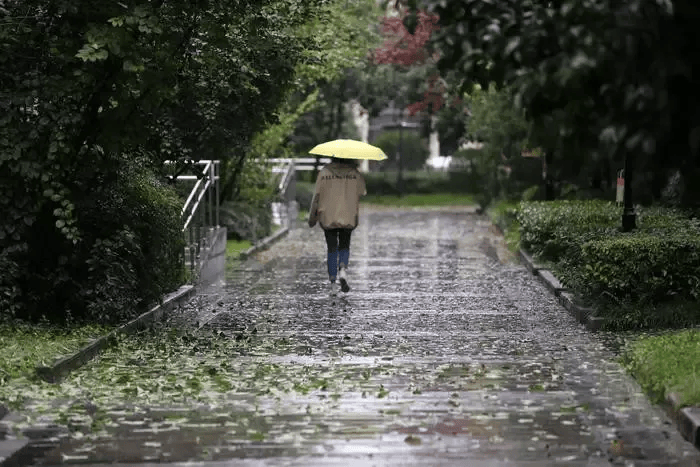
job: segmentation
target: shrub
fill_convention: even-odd
[[[700,323],[700,278],[697,272],[700,268],[700,225],[696,219],[691,219],[681,210],[656,207],[638,208],[638,229],[629,233],[622,233],[618,227],[622,209],[604,201],[521,202],[518,214],[522,245],[542,260],[551,262],[550,266],[562,282],[576,291],[583,302],[597,305],[598,312],[606,317],[607,329],[635,329],[691,325]]]
[[[392,167],[397,168],[398,164],[396,160],[396,155],[400,144],[401,145],[402,157],[402,166],[404,170],[417,170],[422,168],[429,155],[429,151],[427,145],[417,133],[410,131],[403,131],[402,136],[398,130],[392,130],[383,133],[377,137],[373,144],[381,148],[388,157],[388,162]]]
[[[619,302],[615,300],[597,300],[598,315],[606,317],[605,329],[609,331],[655,329],[666,328],[685,328],[700,325],[700,303],[693,301],[675,299],[660,303],[642,303],[635,301]]]
[[[183,282],[182,252],[184,247],[180,215],[181,201],[174,190],[158,181],[152,171],[141,166],[139,160],[124,165],[115,181],[100,191],[100,195],[83,203],[80,208],[85,214],[82,224],[90,234],[82,253],[86,256],[87,273],[81,279],[85,281],[78,294],[80,301],[86,304],[85,317],[91,320],[118,322],[126,320],[139,313],[143,307],[160,299],[163,294],[171,291]],[[79,273],[73,272],[71,277],[81,277]]]
[[[270,204],[261,201],[256,203],[240,200],[242,201],[233,201],[224,203],[220,209],[221,221],[227,228],[229,239],[242,240],[248,240],[254,243],[258,240],[270,235],[272,228],[272,214]]]
[[[521,245],[538,258],[555,262],[562,260],[576,260],[580,254],[580,245],[586,241],[603,236],[616,235],[616,226],[620,223],[621,209],[610,202],[598,200],[580,201],[563,201],[540,201],[522,202],[518,214],[518,220],[521,230]]]
[[[403,193],[420,194],[453,193],[473,193],[471,188],[473,184],[465,183],[465,178],[454,177],[452,172],[428,171],[405,171],[403,174]],[[380,196],[383,195],[394,195],[398,194],[398,189],[396,188],[397,172],[393,171],[385,171],[383,172],[371,172],[364,174],[367,187],[368,194]]]
[[[585,264],[582,274],[581,286],[588,295],[595,296],[605,293],[624,301],[634,300],[639,302],[658,303],[674,299],[684,299],[697,300],[700,296],[700,278],[698,274],[700,267],[700,237],[697,231],[668,231],[665,235],[643,232],[620,235],[616,237],[589,241],[582,246],[582,259]]]
[[[44,319],[57,322],[84,321],[115,323],[134,317],[148,305],[178,285],[182,278],[182,255],[183,241],[180,229],[180,200],[171,189],[162,185],[142,162],[118,157],[119,167],[111,175],[98,175],[87,188],[90,196],[82,196],[75,202],[76,226],[81,240],[69,241],[57,227],[53,211],[48,207],[41,210],[32,226],[23,238],[26,248],[6,248],[0,258],[3,267],[0,273],[0,286],[4,295],[15,298],[11,308],[2,307],[4,317],[33,321]]]

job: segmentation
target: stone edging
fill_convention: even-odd
[[[196,293],[196,288],[190,284],[181,287],[176,291],[165,296],[162,302],[136,318],[121,326],[106,335],[96,339],[73,354],[58,360],[50,366],[37,366],[34,371],[43,380],[52,383],[57,382],[71,371],[76,369],[83,365],[93,358],[109,345],[121,333],[131,333],[137,330],[145,328],[162,318],[165,313],[179,307]],[[58,428],[52,427],[38,426],[29,428],[23,431],[26,439],[5,439],[0,436],[0,467],[17,467],[30,464],[38,457],[56,445],[56,436]],[[0,405],[0,419],[11,415],[6,407]]]
[[[521,249],[520,256],[527,269],[539,277],[548,289],[554,293],[560,303],[581,323],[585,325],[588,330],[595,331],[600,330],[605,319],[594,315],[594,309],[578,306],[574,301],[574,295],[565,289],[555,276],[548,270],[537,265],[528,253]],[[696,448],[700,450],[700,407],[682,407],[679,396],[671,392],[661,404],[667,414],[674,422],[678,430],[686,440],[693,444]]]
[[[243,260],[248,258],[253,254],[268,248],[274,243],[289,233],[289,227],[285,227],[271,235],[265,238],[258,242],[254,245],[239,254],[239,258]]]
[[[667,414],[675,423],[678,430],[686,440],[693,444],[698,449],[700,449],[700,407],[689,406],[682,408],[679,395],[675,393],[669,393],[666,398],[661,404]]]
[[[191,285],[185,285],[176,291],[165,296],[162,303],[150,309],[131,321],[119,327],[108,334],[93,341],[73,354],[58,360],[50,366],[38,366],[35,370],[37,375],[45,381],[52,383],[57,382],[71,371],[78,368],[93,358],[121,333],[130,333],[143,328],[160,319],[164,313],[182,305],[186,301],[195,293],[195,287]]]
[[[545,284],[548,289],[554,293],[560,303],[581,323],[589,330],[596,331],[600,329],[603,323],[603,318],[594,316],[594,309],[581,307],[575,304],[574,296],[571,292],[567,291],[551,272],[535,263],[531,256],[521,248],[519,256],[526,267],[533,275],[537,275]],[[670,392],[661,405],[667,414],[674,422],[678,430],[686,440],[693,444],[696,448],[700,450],[700,407],[682,407],[679,395]],[[502,234],[506,231],[505,226],[493,221]]]

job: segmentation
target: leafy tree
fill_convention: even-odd
[[[393,16],[384,16],[381,21],[380,31],[384,42],[372,51],[372,62],[380,67],[379,72],[390,73],[389,87],[380,107],[384,108],[389,101],[394,101],[399,108],[412,114],[426,110],[431,111],[439,109],[443,102],[443,87],[435,68],[435,58],[429,46],[429,40],[433,32],[437,17],[420,11],[413,35],[409,33],[402,21],[403,12],[399,9]]]
[[[410,115],[421,114],[426,115],[421,133],[425,136],[436,130],[440,131],[441,147],[448,152],[456,151],[464,132],[465,107],[457,91],[454,72],[440,72],[436,66],[439,55],[431,40],[438,31],[438,15],[419,10],[415,16],[407,16],[403,8],[399,8],[397,15],[384,17],[382,24],[383,44],[373,52],[374,63],[391,67],[392,73],[392,86],[386,100],[393,100]],[[412,21],[411,29],[407,28],[405,23]]]
[[[396,167],[397,162],[396,155],[398,151],[399,145],[401,145],[401,154],[403,161],[402,163],[405,170],[417,170],[422,169],[429,154],[428,148],[422,138],[416,132],[408,131],[403,131],[401,135],[397,129],[385,132],[378,136],[374,144],[382,149],[388,157],[387,163],[389,167]]]
[[[448,70],[457,70],[464,79],[465,90],[475,81],[485,87],[492,83],[513,87],[515,99],[546,137],[548,144],[563,147],[579,146],[594,150],[609,148],[611,160],[618,163],[628,155],[627,160],[651,175],[653,194],[656,199],[670,169],[680,168],[686,177],[693,177],[697,170],[700,141],[700,114],[696,111],[699,98],[697,76],[691,73],[700,60],[694,50],[700,38],[696,25],[700,16],[700,6],[690,1],[633,0],[625,2],[606,0],[566,0],[561,2],[500,0],[491,2],[446,0],[440,1],[412,2],[414,11],[424,8],[440,17],[436,44],[441,51],[440,68]]]
[[[356,132],[347,107],[350,99],[357,96],[357,78],[366,67],[368,54],[378,42],[379,36],[372,26],[378,21],[379,11],[375,2],[371,0],[358,0],[353,2],[337,1],[328,6],[328,12],[323,21],[311,23],[307,26],[316,39],[318,48],[313,50],[312,60],[303,63],[298,72],[298,91],[290,96],[288,106],[307,106],[304,113],[297,121],[289,140],[292,151],[303,154],[320,142],[344,137],[355,138]],[[314,96],[314,101],[310,104],[309,97]]]
[[[492,85],[486,90],[477,85],[467,97],[467,101],[470,111],[470,116],[466,125],[466,131],[472,140],[484,142],[483,150],[468,152],[472,157],[470,161],[472,170],[477,173],[481,181],[480,193],[482,198],[480,202],[484,208],[494,198],[498,196],[512,196],[512,193],[504,192],[505,184],[501,183],[506,177],[504,170],[506,166],[512,167],[517,160],[521,158],[521,152],[529,145],[527,141],[529,126],[522,112],[515,107],[512,102],[512,96],[507,89],[498,89]],[[516,178],[520,174],[511,172],[508,178]]]
[[[136,160],[143,171],[160,172],[163,160],[222,158],[240,171],[252,136],[275,119],[275,111],[293,83],[295,69],[313,43],[293,30],[316,16],[323,1],[278,0],[267,2],[213,0],[208,2],[127,0],[118,3],[93,0],[4,0],[0,5],[0,184],[5,188],[0,198],[0,315],[14,317],[65,319],[68,313],[74,318],[120,320],[125,304],[118,301],[122,291],[142,306],[172,286],[156,279],[165,270],[178,270],[177,261],[167,253],[152,255],[152,248],[176,251],[180,237],[154,215],[162,212],[177,220],[177,210],[159,196],[169,197],[168,191],[144,174],[138,177],[139,188],[124,182]],[[125,201],[106,209],[105,205],[112,195]],[[234,191],[236,180],[234,175],[223,189]],[[140,229],[150,215],[152,231]],[[137,214],[137,209],[145,209],[144,218]],[[126,307],[133,314],[138,307]]]

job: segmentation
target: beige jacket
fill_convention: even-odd
[[[359,198],[366,194],[365,180],[356,167],[336,161],[325,166],[320,172],[316,182],[315,193],[310,207],[308,224],[311,228],[318,222],[323,229],[344,228],[354,229],[358,225],[359,207]]]

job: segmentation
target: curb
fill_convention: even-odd
[[[289,227],[284,227],[270,236],[263,239],[259,242],[239,254],[239,258],[243,260],[248,258],[255,253],[264,250],[268,248],[274,243],[289,233],[290,229]]]
[[[525,250],[521,249],[519,251],[519,256],[526,267],[533,275],[537,275],[539,270],[544,268],[538,265],[537,265],[529,254]]]
[[[698,449],[700,449],[700,407],[691,407],[693,406],[683,407],[681,404],[681,400],[679,395],[675,393],[669,393],[661,404],[667,414],[675,424],[678,430],[686,440],[693,444]]]
[[[537,275],[544,284],[554,295],[562,306],[580,323],[593,332],[599,331],[604,326],[605,318],[595,316],[595,309],[576,305],[574,294],[565,288],[555,276],[548,270],[537,265],[530,255],[525,250],[519,249],[519,256],[526,267],[533,275]],[[686,440],[694,445],[695,449],[700,449],[700,407],[682,407],[680,396],[675,393],[669,393],[661,405],[665,412],[674,423],[677,429]]]
[[[575,295],[559,281],[550,270],[537,264],[530,254],[521,248],[519,251],[519,255],[526,268],[534,275],[536,275],[549,291],[556,297],[558,301],[577,321],[585,326],[589,331],[596,332],[602,329],[605,323],[605,319],[601,317],[595,316],[595,309],[581,306],[575,303]]]
[[[190,284],[181,287],[176,291],[165,296],[162,302],[134,319],[112,331],[106,335],[96,339],[73,354],[58,360],[52,366],[36,366],[35,373],[43,380],[50,383],[55,383],[72,371],[85,364],[116,339],[117,335],[121,333],[131,333],[137,330],[142,329],[161,319],[165,313],[179,307],[196,293],[196,288]],[[0,432],[0,467],[17,467],[32,464],[36,458],[41,456],[47,451],[55,447],[58,442],[58,433],[56,427],[30,427],[22,431],[25,438],[21,439],[5,439],[5,433]],[[10,414],[7,408],[0,404],[0,420]]]
[[[55,362],[50,366],[39,366],[35,368],[36,375],[48,383],[56,383],[70,372],[85,364],[116,339],[117,335],[123,333],[130,333],[143,328],[160,319],[164,313],[178,307],[195,293],[195,287],[191,285],[185,285],[176,291],[165,296],[162,303],[152,308],[131,321],[119,327],[108,334],[97,339],[76,352]]]

